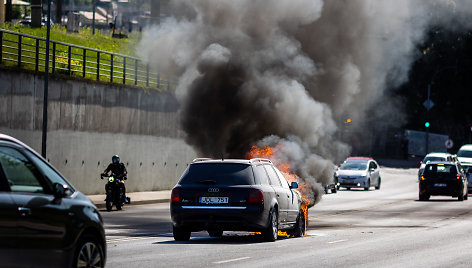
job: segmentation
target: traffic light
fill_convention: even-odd
[[[425,127],[428,128],[429,128],[430,124],[429,122],[425,122]]]

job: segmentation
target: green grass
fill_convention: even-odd
[[[94,36],[92,33],[92,29],[85,27],[81,29],[79,33],[67,33],[65,27],[57,26],[52,26],[50,39],[58,41],[102,50],[131,56],[136,56],[135,49],[141,37],[141,33],[137,32],[133,32],[129,34],[129,38],[117,39],[119,38],[112,38],[111,35],[101,30],[96,30]],[[15,25],[6,24],[1,27],[2,28],[13,31],[36,36],[46,38],[46,27],[34,28],[17,24]]]
[[[87,78],[88,79],[119,83],[123,83],[123,74],[124,58],[120,56],[113,56],[113,71],[111,67],[111,55],[106,53],[100,53],[99,71],[97,75],[97,52],[87,50],[86,54],[85,69],[85,77],[83,74],[84,64],[83,49],[79,48],[71,47],[70,61],[71,63],[69,73],[69,46],[56,44],[55,57],[50,56],[50,68],[54,68],[54,72]],[[135,48],[141,38],[141,34],[137,32],[129,34],[129,38],[118,39],[110,36],[97,29],[94,36],[90,28],[84,28],[78,33],[67,33],[65,27],[53,26],[51,29],[51,40],[57,41],[124,55],[128,56],[135,57]],[[146,66],[140,61],[138,63],[138,76],[136,80],[135,60],[127,58],[125,80],[126,84],[163,89],[168,90],[168,83],[164,77],[150,70],[149,79],[149,87],[147,84]],[[40,71],[44,71],[46,45],[46,41],[39,41],[39,52],[38,65],[36,66],[36,39],[23,37],[21,41],[21,68]],[[3,33],[3,65],[18,66],[18,46],[19,36],[14,34]],[[33,28],[26,26],[5,24],[2,28],[17,32],[45,38],[46,36],[46,27],[38,28]],[[49,48],[53,50],[52,43]],[[173,88],[173,83],[171,83],[171,91]]]

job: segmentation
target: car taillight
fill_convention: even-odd
[[[180,189],[176,188],[175,187],[172,191],[171,196],[171,202],[180,202]]]
[[[462,179],[461,178],[460,174],[458,174],[456,175],[458,180]]]
[[[421,180],[425,180],[426,179],[422,174],[421,179]]]
[[[255,189],[251,189],[249,195],[248,202],[251,203],[263,203],[264,201],[263,193],[262,190]]]

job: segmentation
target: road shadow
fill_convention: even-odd
[[[197,233],[193,233],[189,241],[177,241],[173,240],[163,241],[152,243],[155,244],[226,244],[224,245],[231,244],[239,245],[242,244],[247,244],[266,243],[263,239],[262,235],[250,233],[250,232],[245,233],[235,232],[226,232],[220,237],[211,237],[203,232],[199,232]],[[296,237],[283,237],[279,236],[277,240],[294,239]]]
[[[463,202],[468,200],[460,201],[456,198],[458,197],[453,197],[450,199],[436,199],[424,200],[420,200],[418,199],[414,201],[417,202],[434,202],[432,203],[437,202]]]

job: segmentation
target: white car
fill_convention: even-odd
[[[434,161],[455,161],[454,156],[448,153],[434,152],[435,153],[430,153],[426,155],[424,159],[420,162],[420,166],[418,172],[418,178],[420,177],[427,163],[427,162]]]
[[[457,155],[458,158],[461,163],[472,163],[472,144],[466,144],[461,147],[458,152]]]

